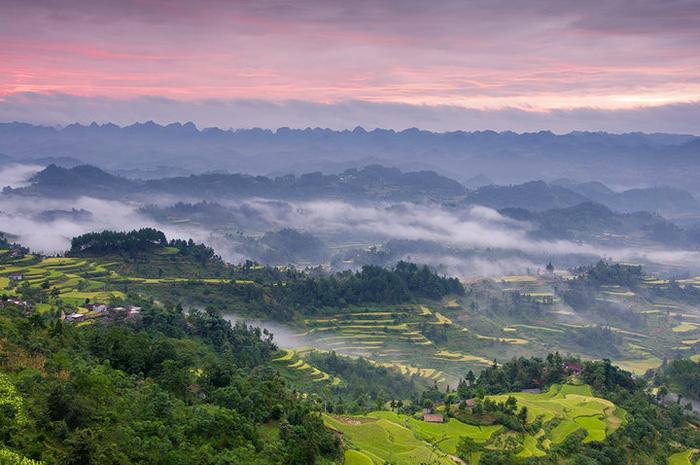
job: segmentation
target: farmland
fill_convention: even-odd
[[[528,421],[532,422],[539,418],[543,421],[543,426],[545,433],[537,438],[540,449],[546,449],[548,443],[559,444],[571,434],[579,430],[585,431],[586,436],[584,442],[602,441],[607,434],[617,429],[625,420],[626,412],[616,407],[612,402],[593,396],[589,386],[583,385],[578,386],[570,385],[553,385],[547,392],[539,393],[516,393],[490,397],[496,401],[505,401],[508,396],[514,397],[517,401],[519,406],[526,406],[528,410]]]
[[[692,465],[691,458],[695,452],[692,450],[688,450],[686,451],[679,452],[671,455],[668,460],[668,465]]]
[[[559,298],[551,280],[535,276],[516,276],[471,284],[476,293],[470,298],[450,296],[440,300],[427,300],[400,305],[354,305],[317,315],[303,315],[287,324],[313,347],[355,357],[364,357],[376,365],[394,369],[407,376],[416,376],[441,385],[454,384],[470,369],[476,372],[496,360],[539,353],[554,347],[590,358],[602,355],[571,343],[571,333],[594,327],[598,322],[585,319]],[[166,248],[153,256],[158,267],[172,271],[171,276],[153,276],[154,264],[148,264],[146,277],[136,274],[144,267],[125,262],[118,257],[93,258],[24,256],[12,259],[7,252],[0,254],[0,292],[17,296],[23,287],[47,291],[53,297],[36,307],[41,312],[56,308],[56,300],[75,306],[75,311],[85,313],[84,302],[109,302],[114,298],[124,298],[125,292],[132,290],[161,299],[175,289],[181,295],[184,284],[202,295],[208,295],[217,288],[229,285],[254,285],[254,280],[203,275],[200,269],[195,277],[183,277],[177,270],[190,268],[175,261],[178,256]],[[663,358],[669,358],[682,349],[689,357],[696,354],[700,333],[700,317],[685,305],[667,301],[643,301],[620,286],[603,288],[604,299],[616,299],[645,320],[647,325],[661,335],[652,342],[634,328],[610,327],[623,338],[612,358],[622,366],[639,374],[659,366]],[[490,308],[498,295],[515,308],[525,305],[538,309],[538,313],[530,316],[521,312],[518,318],[491,313],[487,318],[482,310]],[[324,377],[311,369],[298,370],[303,364],[295,367],[298,375],[310,375],[307,382]]]
[[[607,305],[623,306],[638,319],[622,319],[606,326],[620,338],[607,344],[586,343],[586,337],[571,337],[580,332],[591,331],[606,321],[592,315],[582,314],[573,309],[561,298],[560,281],[550,277],[521,275],[471,283],[469,296],[448,296],[439,300],[421,300],[404,304],[356,305],[327,309],[317,314],[301,314],[285,323],[309,346],[354,357],[363,357],[378,365],[443,386],[456,384],[467,370],[479,371],[493,362],[540,353],[554,349],[578,354],[585,358],[608,357],[639,375],[659,366],[664,358],[674,358],[681,352],[690,358],[700,351],[700,317],[692,306],[666,299],[650,299],[621,286],[600,287],[599,299]],[[50,297],[36,306],[41,313],[57,307],[56,302],[73,305],[78,313],[86,313],[85,302],[109,302],[133,291],[159,299],[187,297],[189,305],[199,305],[198,299],[219,296],[216,302],[229,303],[227,294],[220,290],[231,284],[241,286],[257,286],[254,280],[244,277],[207,276],[203,267],[196,268],[181,259],[170,247],[159,251],[142,264],[115,256],[95,258],[61,257],[42,257],[30,254],[14,258],[6,251],[0,255],[0,292],[11,296],[20,294],[23,288],[46,292]],[[306,374],[311,375],[307,382],[323,377],[312,370],[297,370],[297,379]],[[663,285],[649,279],[642,286],[653,289]],[[610,352],[602,353],[600,348],[609,348]],[[655,339],[645,336],[654,331]]]
[[[86,301],[99,302],[108,302],[114,298],[124,298],[125,294],[120,288],[130,285],[170,285],[182,283],[191,283],[205,285],[218,285],[227,283],[231,280],[216,278],[184,278],[178,277],[156,278],[145,278],[122,275],[113,269],[120,262],[66,257],[40,257],[29,254],[17,259],[9,259],[6,254],[2,254],[4,259],[0,261],[0,292],[11,296],[20,294],[24,285],[31,289],[50,291],[50,295],[66,304],[75,305],[81,312],[86,310],[80,308]],[[237,284],[250,284],[252,281],[240,280],[233,280]]]
[[[517,406],[528,408],[528,423],[541,422],[542,428],[535,434],[514,432],[500,425],[489,425],[479,426],[463,423],[452,417],[443,423],[429,423],[408,415],[398,414],[391,411],[375,411],[362,416],[338,416],[324,415],[324,421],[328,426],[342,433],[357,460],[361,455],[379,464],[389,459],[399,464],[413,464],[430,456],[446,460],[444,454],[455,456],[460,437],[469,437],[486,450],[498,450],[515,445],[517,457],[524,458],[545,455],[552,444],[560,444],[570,435],[580,430],[584,443],[601,441],[626,422],[626,412],[607,400],[593,396],[588,385],[552,385],[548,391],[539,394],[520,392],[488,397],[493,401],[500,402],[511,396],[517,400]],[[437,451],[430,451],[436,445]]]

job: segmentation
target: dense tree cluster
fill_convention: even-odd
[[[213,312],[184,312],[178,308],[165,309],[141,302],[144,308],[141,318],[81,327],[66,324],[51,315],[27,318],[19,308],[5,306],[0,313],[0,373],[5,373],[21,397],[22,421],[16,410],[0,410],[0,447],[22,456],[53,464],[201,464],[205,465],[246,464],[313,464],[323,456],[334,459],[340,454],[338,441],[324,427],[316,404],[305,400],[289,389],[278,373],[267,365],[275,348],[269,335],[240,324],[233,326]]]
[[[167,246],[167,240],[164,233],[153,228],[145,228],[138,230],[134,230],[127,232],[123,232],[107,230],[100,232],[93,232],[72,238],[70,253],[74,255],[81,254],[130,254],[146,252]]]
[[[565,336],[571,342],[584,349],[586,353],[593,354],[604,357],[618,356],[620,352],[618,346],[622,344],[624,338],[618,333],[606,326],[590,326],[581,328],[568,329]]]
[[[657,383],[662,383],[667,385],[676,392],[695,399],[700,399],[700,363],[687,359],[679,359],[669,362],[661,372],[657,374]]]
[[[641,265],[630,265],[617,263],[613,264],[600,260],[596,265],[586,268],[580,270],[587,281],[595,285],[617,285],[632,288],[638,287],[643,277],[642,269]]]
[[[417,298],[427,298],[436,299],[449,294],[464,295],[464,288],[458,279],[440,276],[428,267],[401,261],[392,269],[366,265],[358,272],[345,272],[326,277],[308,277],[291,282],[287,282],[285,286],[276,286],[272,288],[272,296],[280,303],[293,306],[319,307],[334,307],[365,303],[376,303],[393,304],[407,302]]]
[[[546,359],[532,358],[515,358],[500,365],[494,364],[482,370],[474,386],[480,389],[487,394],[494,394],[517,391],[534,388],[542,388],[562,381],[566,375],[565,370],[566,363],[578,363],[578,359],[570,357],[563,357],[557,353],[548,355]]]
[[[102,255],[117,254],[127,256],[151,252],[168,247],[176,248],[178,253],[191,258],[196,262],[205,263],[213,259],[219,259],[215,254],[213,249],[203,244],[197,244],[191,239],[187,240],[175,239],[168,241],[163,232],[153,228],[142,228],[142,229],[123,232],[107,230],[100,232],[93,232],[72,238],[69,254],[74,256],[85,255]]]

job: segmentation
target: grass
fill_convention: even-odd
[[[350,449],[345,451],[344,458],[344,465],[375,465],[371,458],[359,451]]]
[[[592,391],[590,386],[585,384],[579,385],[565,384],[560,387],[559,393],[565,396],[570,394],[593,397]]]
[[[638,375],[642,375],[646,373],[649,369],[653,369],[657,368],[662,364],[662,360],[656,357],[652,356],[647,358],[638,360],[616,360],[615,364],[622,368],[631,372]]]
[[[581,428],[582,426],[572,420],[565,419],[560,422],[555,428],[553,428],[549,435],[551,440],[553,444],[558,444],[564,441],[568,436]]]
[[[534,437],[528,434],[524,436],[523,449],[515,456],[522,458],[535,457],[539,457],[547,454],[539,448],[537,441]]]
[[[597,416],[589,416],[585,417],[577,417],[574,421],[585,429],[588,434],[584,441],[585,442],[601,441],[605,439],[606,435],[606,423]]]
[[[415,433],[424,440],[431,441],[435,441],[442,450],[450,454],[455,454],[457,445],[460,438],[464,436],[469,437],[479,443],[484,443],[490,439],[494,434],[502,428],[500,425],[492,426],[475,426],[462,423],[455,419],[450,419],[445,423],[430,423],[422,421],[406,415],[400,415],[393,412],[382,411],[368,413],[368,417],[387,420],[407,428]]]
[[[589,386],[585,385],[553,385],[548,392],[536,394],[532,393],[513,393],[490,397],[494,400],[500,402],[505,401],[509,395],[516,398],[519,407],[526,406],[528,410],[528,421],[532,422],[540,417],[545,424],[557,418],[561,421],[546,437],[554,443],[559,443],[576,430],[582,428],[588,432],[586,442],[604,440],[609,425],[611,430],[615,429],[625,422],[624,410],[617,409],[613,403],[604,399],[593,396]]]
[[[431,443],[443,453],[454,455],[461,437],[469,437],[487,449],[502,449],[512,437],[521,445],[516,456],[521,459],[544,456],[552,444],[560,444],[575,431],[583,430],[587,433],[584,442],[600,441],[625,422],[626,413],[607,400],[593,396],[589,385],[553,385],[549,391],[537,394],[520,392],[489,397],[496,401],[503,401],[509,396],[515,397],[519,407],[527,406],[529,414],[527,422],[542,421],[544,427],[536,434],[520,434],[497,425],[480,427],[463,423],[452,417],[443,423],[431,423],[391,411],[375,411],[363,416],[341,417],[325,415],[324,420],[327,426],[343,433],[346,444],[355,451],[345,456],[349,463],[368,464],[383,464],[386,460],[399,465],[427,462],[431,455]],[[437,457],[439,463],[449,463],[446,456],[434,455],[433,449],[433,458]],[[556,420],[554,427],[546,426],[551,420]]]
[[[364,455],[377,464],[382,464],[388,460],[397,465],[415,465],[421,463],[429,463],[433,460],[440,465],[453,465],[452,461],[443,454],[436,454],[426,442],[416,437],[412,431],[400,425],[385,419],[376,419],[365,417],[335,417],[328,415],[324,415],[324,423],[329,427],[342,433],[347,440]]]
[[[668,459],[668,465],[691,465],[691,457],[693,453],[693,450],[688,450],[686,451],[680,452],[672,454]]]

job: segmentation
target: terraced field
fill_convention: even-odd
[[[304,351],[288,349],[283,349],[278,357],[273,360],[273,364],[277,366],[292,379],[300,379],[314,383],[325,383],[331,386],[340,386],[344,382],[339,378],[328,374],[311,365],[304,359],[304,355],[311,350]]]
[[[359,452],[351,454],[354,460],[368,458],[371,462],[366,461],[357,463],[380,465],[387,461],[400,465],[413,465],[421,463],[431,463],[431,459],[441,465],[454,465],[453,461],[448,458],[445,453],[439,450],[435,450],[426,442],[416,436],[414,432],[403,426],[389,420],[366,417],[339,417],[324,415],[324,423],[329,427],[343,434],[344,440],[347,446]]]
[[[449,455],[454,455],[460,438],[469,437],[486,449],[499,450],[514,442],[518,445],[516,455],[521,458],[544,456],[552,444],[559,444],[576,431],[582,431],[585,436],[583,442],[601,441],[626,422],[626,412],[616,407],[612,402],[593,396],[588,385],[554,385],[545,393],[513,393],[489,397],[496,401],[504,401],[510,396],[515,397],[519,407],[526,406],[528,410],[528,422],[542,420],[543,428],[536,434],[522,434],[507,430],[500,425],[476,426],[463,423],[453,418],[444,423],[428,423],[410,416],[387,411],[375,411],[363,416],[348,416],[336,417],[327,415],[323,418],[327,425],[343,434],[347,445],[354,451],[348,455],[359,464],[380,464],[388,460],[401,464],[418,463],[430,456],[431,445],[436,446],[443,455],[440,459],[449,460]]]
[[[536,439],[538,452],[544,452],[550,443],[559,444],[571,434],[579,430],[584,430],[586,435],[584,442],[604,441],[607,434],[615,430],[625,422],[626,412],[615,406],[612,402],[593,396],[589,386],[561,385],[553,385],[548,392],[540,393],[516,393],[489,397],[498,402],[503,402],[510,396],[515,397],[519,407],[526,406],[528,410],[528,421],[533,422],[539,417],[544,423],[544,432]],[[532,440],[526,434],[524,448],[534,453],[537,451],[532,448]]]
[[[369,413],[367,417],[379,419],[384,419],[405,427],[412,431],[423,439],[439,445],[440,449],[450,454],[456,454],[456,449],[459,439],[464,436],[469,437],[478,443],[483,444],[490,440],[494,434],[502,429],[501,425],[489,426],[476,426],[463,423],[455,419],[451,419],[447,422],[438,424],[425,422],[406,415],[401,415],[391,412],[383,411]]]
[[[113,288],[128,283],[147,285],[169,284],[181,282],[192,282],[215,285],[229,282],[229,280],[209,278],[188,279],[182,278],[162,278],[158,279],[122,276],[109,268],[115,264],[70,257],[51,257],[43,258],[28,254],[21,258],[7,260],[5,256],[0,266],[0,293],[15,295],[19,286],[25,283],[34,288],[55,289],[63,302],[80,307],[88,299],[93,302],[109,302],[112,297],[123,298],[124,293]],[[236,280],[236,284],[251,284],[251,281]],[[20,277],[16,282],[10,277]]]

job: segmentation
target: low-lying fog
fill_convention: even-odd
[[[426,253],[420,250],[405,253],[413,260],[443,266],[447,272],[461,276],[498,276],[542,268],[548,259],[570,267],[573,255],[580,265],[590,263],[601,257],[618,261],[652,263],[674,268],[674,272],[700,273],[700,252],[654,247],[624,247],[614,248],[566,240],[536,240],[527,235],[531,225],[506,218],[493,209],[477,206],[459,210],[443,208],[437,205],[418,205],[409,203],[356,205],[341,201],[282,202],[257,199],[223,203],[238,215],[237,225],[229,230],[190,223],[159,223],[138,211],[142,204],[82,197],[71,200],[29,197],[4,194],[0,197],[0,230],[18,238],[19,242],[36,251],[51,254],[62,253],[70,247],[70,238],[87,232],[107,229],[126,230],[149,226],[161,229],[170,237],[189,238],[209,244],[227,261],[238,262],[246,258],[245,252],[225,236],[234,232],[251,233],[251,229],[246,230],[247,217],[256,225],[253,231],[276,230],[288,227],[329,238],[336,243],[385,243],[390,240],[423,241],[451,249],[450,253]],[[1,181],[20,185],[40,167],[10,167],[0,172]],[[148,200],[166,206],[172,205],[173,199]]]

